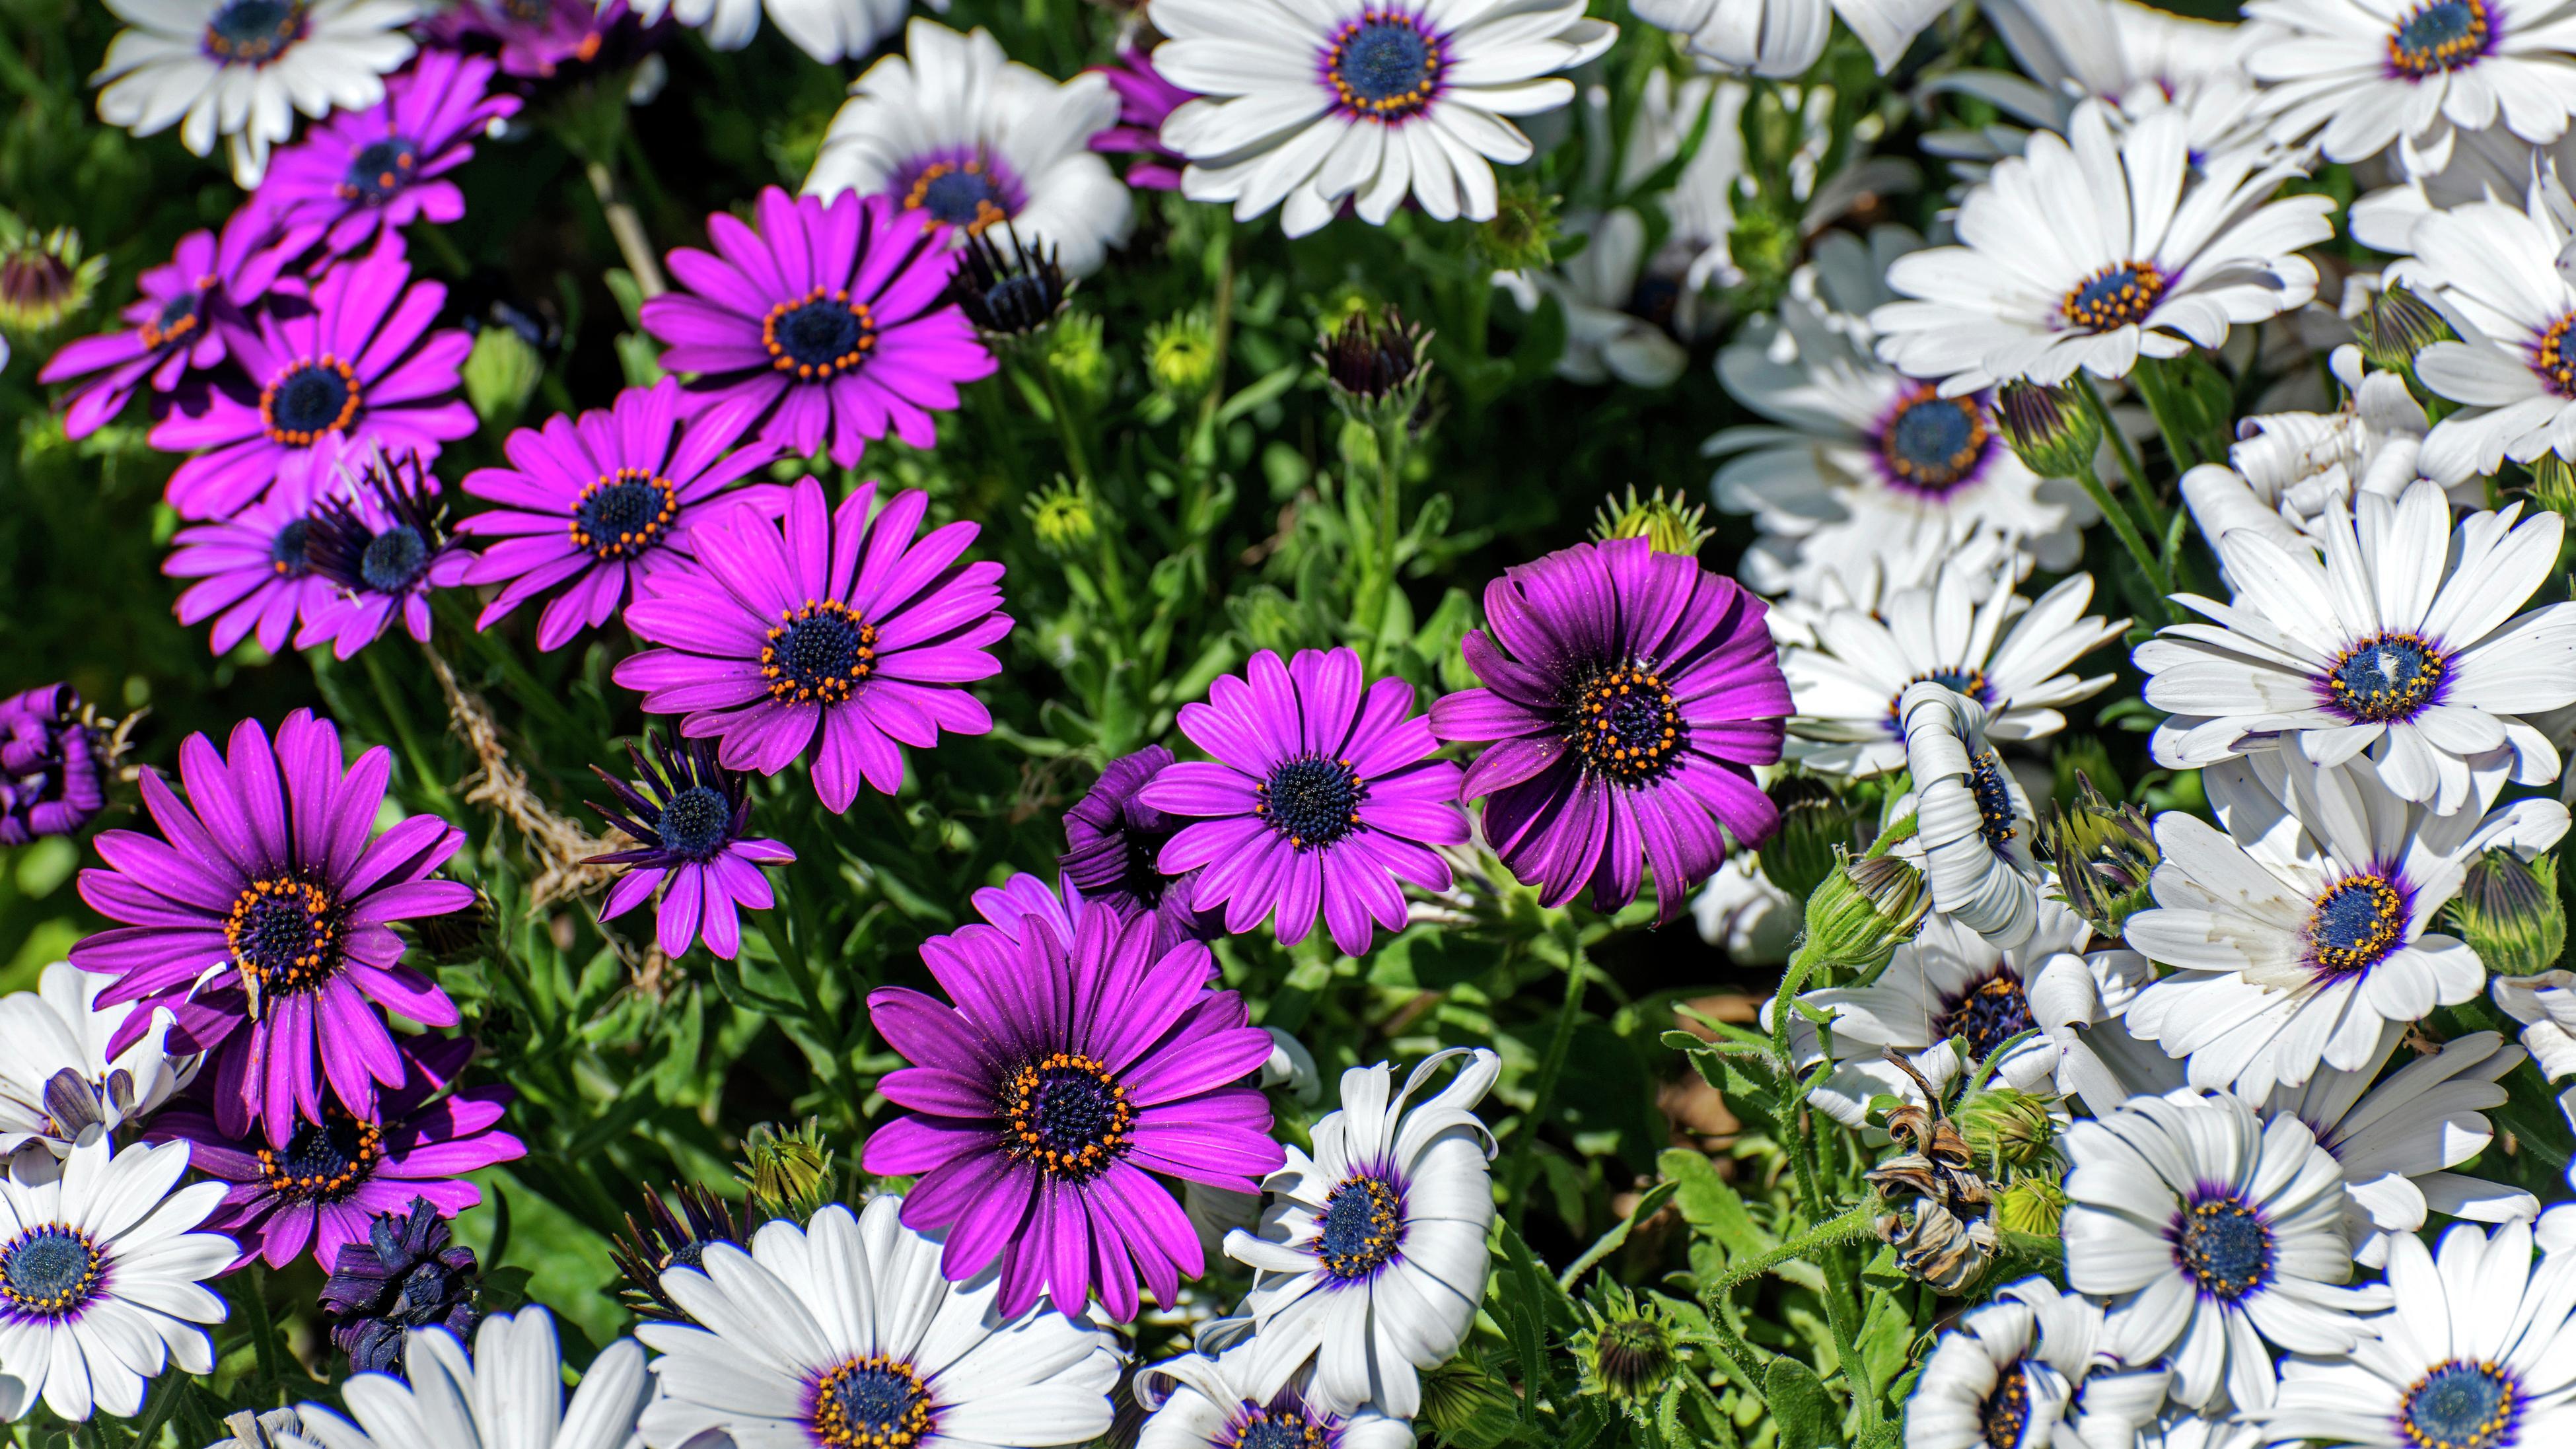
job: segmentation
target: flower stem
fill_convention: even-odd
[[[1531,1106],[1524,1119],[1505,1178],[1505,1202],[1520,1202],[1537,1167],[1537,1139],[1539,1127],[1551,1109],[1554,1093],[1570,1050],[1588,972],[1588,960],[1579,943],[1571,939],[1570,932],[1563,938],[1567,949],[1566,988],[1534,1086]]]
[[[1715,1283],[1701,1290],[1702,1302],[1714,1305],[1736,1288],[1766,1274],[1786,1262],[1809,1257],[1824,1249],[1858,1241],[1876,1234],[1877,1202],[1866,1201],[1760,1254],[1730,1265],[1725,1274]]]
[[[2173,584],[2165,562],[2140,533],[2137,523],[2103,483],[2093,465],[2088,461],[2077,468],[2077,481],[2109,524],[2154,590],[2169,622],[2180,622],[2184,616],[2180,606],[2172,601]]]
[[[614,174],[605,159],[592,159],[585,166],[586,177],[598,201],[605,222],[642,296],[649,299],[669,289],[639,215],[620,191]]]

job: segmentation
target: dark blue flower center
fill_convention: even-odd
[[[2078,330],[2100,333],[2143,321],[2159,302],[2168,281],[2151,262],[2126,262],[2108,265],[2067,294],[2062,309],[2066,321]]]
[[[335,189],[342,198],[372,205],[380,204],[406,187],[415,177],[419,163],[418,149],[410,139],[395,136],[371,143],[354,155],[345,178]]]
[[[2202,1293],[2233,1303],[2259,1288],[2268,1280],[2274,1251],[2271,1231],[2255,1211],[2235,1196],[2218,1196],[2193,1203],[2180,1214],[2172,1239],[2176,1261],[2196,1282]]]
[[[976,234],[1011,215],[1007,195],[985,160],[977,158],[959,162],[937,162],[925,168],[906,194],[906,207],[923,212],[935,222],[961,227]]]
[[[328,431],[345,428],[354,420],[362,400],[353,369],[326,355],[322,360],[296,364],[264,388],[261,403],[265,431],[272,440],[295,446],[308,446]]]
[[[2001,851],[2016,833],[2016,810],[2005,766],[1998,755],[1990,746],[1971,762],[1967,779],[1980,814],[1980,832],[1990,847]]]
[[[1257,787],[1256,812],[1297,849],[1320,848],[1336,843],[1355,829],[1362,788],[1349,762],[1304,755],[1275,765],[1266,781]]]
[[[1659,779],[1675,765],[1684,734],[1675,695],[1657,672],[1641,661],[1631,660],[1594,671],[1576,688],[1566,737],[1587,772],[1616,784],[1635,787]]]
[[[327,890],[289,875],[257,879],[242,889],[227,916],[224,930],[234,967],[256,1001],[317,989],[336,971],[342,957],[337,935],[341,912]]]
[[[418,583],[427,570],[430,550],[418,530],[406,523],[399,523],[377,534],[366,544],[360,558],[359,575],[370,590],[385,594],[401,593]]]
[[[167,300],[153,318],[139,329],[145,347],[156,349],[193,333],[197,323],[197,314],[202,298],[196,290],[181,291]]]
[[[676,793],[662,808],[656,825],[664,848],[671,853],[697,860],[711,859],[729,839],[734,811],[724,794],[709,785],[693,785]]]
[[[1247,1401],[1237,1415],[1231,1435],[1223,1442],[1227,1449],[1324,1449],[1331,1438],[1326,1426],[1295,1407],[1276,1402],[1269,1408],[1258,1407]]]
[[[1993,435],[1982,408],[1974,398],[1942,398],[1928,385],[1918,389],[1896,411],[1881,434],[1879,445],[1885,467],[1903,487],[1939,496],[1969,476],[1981,463]]]
[[[2535,350],[2533,366],[2555,394],[2563,398],[2576,399],[2576,347],[2570,347],[2570,329],[2576,329],[2576,312],[2558,319],[2545,329]]]
[[[2376,966],[2402,938],[2407,922],[2407,906],[2402,894],[2390,881],[2377,874],[2363,872],[2337,881],[2315,900],[2306,928],[2314,965],[2328,976],[2346,975]]]
[[[2023,988],[2017,977],[2007,972],[1995,976],[1955,1000],[1941,1023],[1941,1038],[1956,1036],[1964,1040],[1973,1059],[1982,1060],[2012,1038],[2035,1027]]]
[[[2482,0],[2435,0],[2419,6],[2395,27],[2388,42],[2389,63],[2402,74],[2420,77],[2464,67],[2485,56],[2493,34],[2489,15]]]
[[[325,1107],[326,1122],[300,1121],[283,1152],[263,1144],[256,1150],[264,1182],[271,1192],[291,1201],[341,1201],[366,1182],[383,1156],[383,1132],[377,1123],[360,1120],[333,1104]]]
[[[83,1306],[94,1294],[104,1273],[105,1258],[83,1233],[59,1224],[45,1224],[23,1232],[0,1251],[0,1303],[10,1310],[6,1317],[60,1318]]]
[[[839,601],[824,601],[782,611],[780,624],[770,629],[760,659],[772,700],[782,703],[845,703],[872,673],[877,631]]]
[[[2023,1362],[2018,1360],[1999,1375],[1995,1388],[1981,1400],[1979,1417],[1985,1445],[1990,1449],[2018,1449],[2029,1421],[2031,1407],[2027,1371]]]
[[[864,303],[851,302],[846,291],[830,291],[816,287],[801,298],[775,304],[762,322],[763,343],[774,370],[792,373],[801,381],[821,381],[856,368],[874,348],[876,334],[871,311]]]
[[[228,0],[207,23],[203,45],[208,54],[223,63],[259,65],[275,59],[304,35],[305,7],[290,0]]]
[[[2519,1385],[2502,1367],[2485,1361],[2453,1360],[2433,1368],[2409,1389],[2398,1416],[2402,1432],[2417,1449],[2497,1449],[2511,1442],[2518,1415]]]
[[[1058,1052],[1021,1068],[1004,1082],[997,1101],[997,1114],[1007,1123],[1003,1149],[1014,1158],[1033,1162],[1050,1175],[1085,1180],[1097,1174],[1129,1147],[1133,1113],[1125,1091],[1096,1058]]]
[[[299,517],[287,521],[273,538],[270,551],[270,560],[273,572],[283,577],[300,578],[310,572],[310,561],[307,549],[308,519]]]
[[[1346,1179],[1329,1192],[1311,1248],[1328,1274],[1343,1281],[1367,1278],[1393,1259],[1401,1247],[1405,1227],[1403,1198],[1391,1184],[1376,1176],[1362,1175]]]
[[[2439,648],[2412,633],[2392,632],[2377,635],[2351,646],[2332,664],[2325,679],[2334,704],[2358,721],[2388,723],[2410,719],[2437,696],[2447,663]]]
[[[1410,15],[1372,9],[1342,28],[1327,51],[1324,69],[1343,107],[1362,115],[1383,120],[1399,119],[1422,111],[1437,91],[1442,68],[1441,44]]]
[[[575,505],[570,533],[574,545],[602,560],[632,558],[654,545],[680,511],[676,491],[669,482],[637,468],[622,468],[587,485]]]
[[[902,1361],[881,1355],[848,1362],[826,1374],[816,1385],[812,1425],[815,1439],[829,1449],[907,1449],[925,1436],[931,1426],[932,1400],[918,1373]]]

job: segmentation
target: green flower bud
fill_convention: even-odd
[[[2049,1158],[2057,1127],[2043,1099],[2009,1088],[1991,1088],[1975,1095],[1957,1109],[1955,1118],[1965,1143],[1980,1163],[2025,1168]]]
[[[2118,937],[2128,916],[2152,903],[2148,884],[2160,856],[2147,815],[2135,805],[2110,805],[2080,770],[2076,775],[2077,800],[2073,808],[2058,806],[2044,829],[2041,845],[2056,867],[2060,891],[2067,903],[2103,937]]]
[[[1650,1299],[1642,1307],[1623,1285],[1578,1306],[1586,1326],[1570,1338],[1568,1346],[1578,1362],[1581,1392],[1630,1402],[1650,1400],[1659,1395],[1679,1361],[1673,1325],[1661,1307]]]
[[[1097,538],[1097,523],[1093,501],[1087,489],[1061,480],[1030,498],[1023,507],[1042,548],[1052,556],[1062,557],[1091,548]]]
[[[1780,828],[1760,848],[1760,866],[1767,880],[1793,899],[1807,901],[1838,865],[1841,855],[1868,843],[1854,834],[1861,820],[1861,810],[1814,779],[1792,777],[1779,781],[1770,792],[1780,812]]]
[[[1705,507],[1700,505],[1684,506],[1684,496],[1678,491],[1668,500],[1661,487],[1641,501],[1632,483],[1622,498],[1613,494],[1597,509],[1593,529],[1594,540],[1605,542],[1616,538],[1646,537],[1654,551],[1694,558],[1715,530],[1705,527]]]
[[[1852,859],[1836,849],[1836,864],[1806,899],[1807,949],[1817,952],[1826,964],[1851,972],[1865,972],[1887,962],[1897,945],[1910,938],[1931,905],[1920,870],[1893,856]]]
[[[2358,341],[2366,360],[2378,369],[2402,373],[2412,381],[2414,360],[2422,349],[2437,342],[2458,340],[2456,333],[2438,311],[2409,289],[2399,284],[2387,284],[2373,296],[2360,321]]]
[[[1504,185],[1498,194],[1496,215],[1479,226],[1475,245],[1495,269],[1503,271],[1544,268],[1553,263],[1553,247],[1561,235],[1560,212],[1562,197],[1542,192],[1533,184],[1518,181]]]
[[[48,332],[88,306],[105,266],[105,257],[83,258],[78,232],[62,227],[41,236],[24,226],[14,215],[0,210],[0,330],[28,337]]]
[[[1517,1401],[1508,1386],[1470,1356],[1463,1354],[1421,1374],[1419,1419],[1432,1428],[1440,1443],[1464,1449],[1492,1449],[1511,1440],[1517,1429]]]
[[[1766,307],[1786,284],[1803,244],[1797,226],[1759,207],[1743,211],[1730,231],[1728,256],[1744,277],[1743,288],[1756,309]]]
[[[2005,383],[1998,392],[1995,413],[2000,432],[2017,457],[2034,472],[2049,478],[2072,477],[2091,465],[2101,441],[2101,425],[2088,404],[2074,389],[2064,386],[2046,387],[2020,380]]]
[[[824,1142],[819,1119],[810,1119],[791,1131],[781,1131],[767,1123],[755,1126],[745,1138],[746,1161],[735,1164],[754,1197],[779,1215],[802,1223],[834,1197],[837,1185],[833,1150]]]
[[[1219,366],[1216,337],[1207,312],[1193,309],[1148,327],[1145,346],[1147,370],[1155,388],[1180,401],[1196,400],[1214,383]]]
[[[2036,1237],[2053,1238],[2059,1235],[2068,1198],[2057,1183],[2044,1176],[2029,1176],[2016,1181],[2003,1192],[1998,1203],[1997,1218],[2007,1232]]]
[[[1396,308],[1389,306],[1380,320],[1363,311],[1352,315],[1327,337],[1313,357],[1323,372],[1333,399],[1347,416],[1371,425],[1411,419],[1432,372],[1426,351],[1432,334],[1417,324],[1407,323]]]
[[[541,354],[513,327],[493,322],[482,327],[462,368],[464,388],[475,414],[496,430],[505,430],[514,424],[542,381],[545,366]]]
[[[2534,975],[2559,966],[2567,937],[2566,910],[2558,891],[2556,858],[2547,854],[2527,862],[2511,849],[2490,849],[2469,865],[2459,896],[2447,907],[2454,925],[2491,972],[2508,978]]]
[[[2527,491],[2532,502],[2538,507],[2567,518],[2576,518],[2576,466],[2552,453],[2543,453],[2528,465],[2530,480]]]
[[[1087,312],[1071,311],[1063,313],[1047,337],[1045,363],[1066,386],[1085,398],[1097,398],[1105,392],[1108,379],[1108,359],[1103,343],[1103,323],[1097,315]]]

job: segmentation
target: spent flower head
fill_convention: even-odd
[[[2128,915],[2152,904],[2148,881],[2160,857],[2147,815],[2135,804],[2115,804],[2105,799],[2080,770],[2075,777],[2077,799],[2072,808],[2059,803],[2045,829],[2041,844],[2056,869],[2061,895],[2103,937],[2118,937]]]
[[[1372,423],[1410,419],[1431,374],[1427,350],[1432,333],[1418,324],[1406,322],[1399,310],[1389,305],[1380,316],[1363,309],[1352,313],[1325,337],[1315,355],[1335,404],[1353,419]]]

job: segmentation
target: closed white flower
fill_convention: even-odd
[[[135,1040],[118,1053],[109,1051],[113,1037],[132,1009],[124,1004],[96,1010],[94,1002],[114,980],[58,961],[44,968],[37,990],[0,997],[0,1161],[26,1146],[64,1157],[85,1128],[96,1125],[110,1131],[143,1120],[196,1077],[202,1059],[194,1054],[170,1055],[164,1047],[173,1019],[166,1010],[156,1012]]]
[[[1916,840],[1925,857],[1925,873],[1934,908],[2003,949],[2017,948],[2031,937],[2037,922],[2037,891],[2043,872],[2032,851],[2037,824],[2028,796],[1989,741],[1987,706],[1935,680],[1907,685],[1897,703],[1908,765],[1918,794]]]

